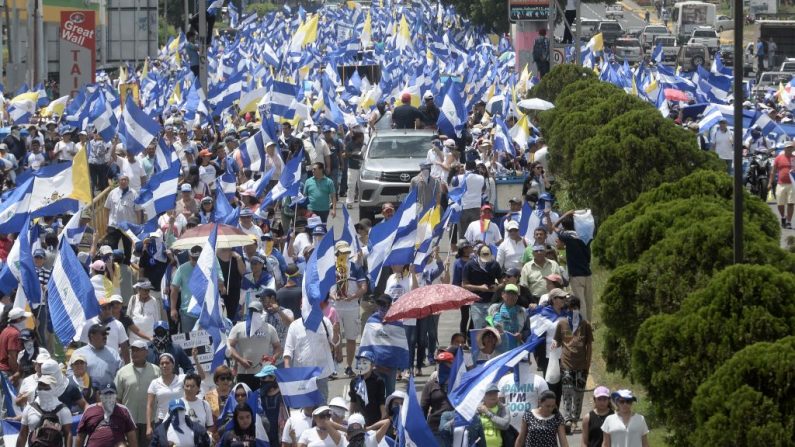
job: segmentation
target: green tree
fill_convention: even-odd
[[[703,382],[736,352],[751,344],[762,341],[774,341],[795,332],[795,300],[781,298],[795,296],[795,275],[770,266],[754,265],[737,265],[728,267],[714,275],[705,287],[687,296],[677,313],[654,316],[645,321],[638,331],[632,352],[632,376],[644,386],[657,413],[664,416],[668,426],[683,440],[695,426],[689,412],[692,397]]]
[[[587,69],[574,64],[561,64],[556,66],[535,86],[528,93],[528,97],[533,98],[540,98],[556,104],[557,96],[569,85],[583,79],[594,81],[601,84],[605,84],[598,80],[593,70]],[[504,4],[507,2],[495,2]]]
[[[264,16],[269,12],[274,10],[281,9],[277,4],[273,3],[251,3],[246,6],[245,11],[246,14],[256,13],[260,17]]]
[[[678,311],[683,300],[688,294],[706,285],[714,274],[733,263],[733,227],[730,212],[707,219],[691,221],[681,225],[641,255],[637,262],[623,265],[613,271],[606,284],[601,297],[602,305],[602,318],[607,328],[607,343],[603,353],[609,369],[626,373],[630,371],[629,353],[636,339],[637,330],[644,321],[654,315],[674,313]],[[745,261],[754,264],[774,264],[785,270],[795,271],[795,257],[780,248],[778,242],[751,225],[746,225],[744,235]]]
[[[602,223],[592,245],[593,253],[601,265],[612,268],[623,263],[634,262],[650,247],[665,237],[668,232],[673,231],[692,222],[731,212],[733,208],[731,182],[731,177],[720,172],[710,171],[698,171],[672,184],[675,188],[666,188],[672,195],[659,194],[658,187],[640,195],[637,200],[615,212]],[[745,220],[773,239],[779,239],[781,230],[778,220],[766,203],[746,192],[744,196],[744,204]],[[696,182],[696,178],[708,180],[703,184]]]
[[[602,220],[623,206],[635,200],[639,194],[665,182],[679,179],[700,168],[719,170],[721,165],[714,154],[706,153],[698,148],[692,134],[654,112],[654,107],[648,106],[630,111],[613,119],[599,130],[598,134],[577,146],[571,179],[577,179],[576,189],[570,193],[577,206],[591,208],[597,220]]]
[[[795,446],[795,337],[790,336],[772,343],[755,343],[738,352],[721,366],[698,390],[692,404],[692,413],[695,418],[696,428],[689,437],[690,445],[743,446],[767,446],[790,447]]]
[[[468,18],[473,24],[483,26],[488,31],[496,33],[504,33],[509,32],[510,28],[507,1],[479,0],[443,0],[443,3],[455,6],[456,12],[464,17]]]

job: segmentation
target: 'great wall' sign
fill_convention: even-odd
[[[61,11],[60,30],[60,92],[76,92],[83,84],[93,83],[96,69],[96,30],[95,11],[82,10],[84,11]]]

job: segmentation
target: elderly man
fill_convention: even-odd
[[[104,388],[108,385],[113,385],[116,375],[120,368],[124,365],[117,351],[109,349],[106,345],[108,337],[109,328],[101,324],[96,323],[90,326],[88,333],[88,344],[76,350],[72,355],[82,355],[86,360],[89,376],[95,389],[100,390]]]
[[[507,237],[502,241],[498,247],[497,254],[497,261],[502,269],[506,271],[510,269],[521,269],[523,265],[521,260],[528,243],[521,235],[519,231],[519,222],[511,220],[505,223],[505,228]]]
[[[137,191],[131,188],[128,175],[121,174],[118,179],[119,185],[109,193],[104,206],[108,211],[108,232],[105,240],[108,245],[112,247],[118,247],[119,241],[122,241],[124,249],[124,263],[129,265],[132,252],[132,242],[128,237],[124,235],[119,225],[123,222],[132,223],[136,224],[142,221],[142,212],[135,202],[138,197]]]
[[[539,297],[547,292],[545,277],[554,273],[561,274],[562,272],[557,262],[547,259],[546,254],[546,247],[543,245],[533,245],[533,260],[524,265],[521,272],[520,283],[529,288],[533,296]]]
[[[199,204],[194,197],[192,186],[187,183],[183,183],[180,187],[180,196],[176,203],[175,210],[178,214],[182,214],[186,219],[193,215],[197,215],[199,211]]]

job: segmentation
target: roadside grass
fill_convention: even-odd
[[[655,415],[649,403],[645,389],[640,384],[636,383],[628,376],[624,376],[620,373],[607,371],[606,364],[601,354],[605,344],[604,339],[606,330],[601,321],[601,302],[600,298],[610,274],[610,270],[599,265],[593,260],[592,267],[592,277],[596,304],[593,313],[592,323],[595,328],[595,332],[593,349],[594,353],[592,360],[590,374],[595,384],[606,386],[612,390],[624,388],[631,389],[638,398],[635,410],[646,418],[650,431],[648,439],[650,447],[666,447],[670,446],[667,440],[669,433],[667,429],[662,423],[659,417]]]

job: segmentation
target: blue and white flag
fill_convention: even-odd
[[[28,216],[31,195],[33,187],[34,178],[30,177],[24,180],[17,176],[17,187],[10,191],[10,193],[0,205],[0,232],[7,234],[18,232],[20,227],[23,225]]]
[[[81,334],[86,321],[99,315],[99,304],[87,272],[80,264],[74,251],[66,241],[62,240],[59,244],[59,253],[56,258],[47,288],[48,292],[48,303],[52,323],[54,331],[63,345],[69,344],[77,334]]]
[[[416,249],[418,222],[418,204],[416,200],[416,190],[412,189],[400,207],[401,213],[395,215],[394,218],[399,218],[399,220],[394,239],[388,255],[383,264],[385,266],[413,264]]]
[[[105,142],[110,142],[116,134],[118,121],[112,109],[106,100],[104,94],[99,92],[92,97],[93,101],[89,110],[89,121]]]
[[[522,208],[519,223],[519,234],[523,237],[528,238],[528,231],[530,228],[530,221],[533,214],[531,206],[529,202],[525,200]],[[532,235],[529,236],[532,238]]]
[[[221,183],[220,182],[216,184],[216,200],[213,209],[212,222],[218,223],[222,223],[233,226],[238,226],[239,222],[240,207],[236,208],[232,207],[222,189]]]
[[[6,419],[2,419],[0,423],[2,427],[3,440],[5,446],[16,446],[18,437],[21,429],[21,422],[16,420]]]
[[[397,431],[398,445],[401,447],[438,447],[438,443],[432,431],[429,426],[423,411],[417,399],[414,381],[414,376],[410,374],[408,386],[408,401],[403,404],[400,408]]]
[[[362,336],[358,353],[360,355],[364,352],[371,352],[375,358],[374,365],[400,369],[405,369],[409,367],[409,358],[408,345],[404,326],[400,323],[395,322],[391,323],[383,323],[382,317],[375,313],[367,321],[362,331]]]
[[[218,224],[214,224],[213,229],[198,258],[196,266],[193,270],[188,285],[192,295],[188,305],[189,312],[199,316],[198,326],[209,332],[212,338],[214,356],[211,367],[213,370],[222,364],[224,360],[226,341],[224,322],[221,313],[221,302],[218,288],[219,268],[216,258],[216,244],[218,229]],[[184,331],[190,331],[194,328],[183,328]]]
[[[241,145],[237,153],[236,161],[241,168],[246,168],[255,171],[261,171],[264,166],[264,161],[266,157],[265,148],[265,142],[263,138],[264,132],[260,130],[245,140]]]
[[[662,42],[658,42],[652,53],[651,58],[651,60],[655,62],[655,64],[661,64],[663,59],[663,51]]]
[[[94,232],[87,224],[81,225],[80,221],[84,209],[82,206],[78,211],[74,213],[63,229],[58,239],[65,239],[68,244],[73,245],[81,244],[84,234],[88,231]]]
[[[254,422],[256,426],[255,434],[256,438],[255,443],[252,447],[269,447],[270,445],[267,439],[267,433],[262,422],[263,409],[261,403],[259,391],[251,391],[247,385],[241,384],[247,393],[246,403],[253,411],[255,418]],[[234,425],[234,421],[232,417],[233,413],[237,406],[237,401],[234,393],[230,393],[221,410],[219,416],[216,420],[216,427],[225,430],[232,430]],[[228,421],[225,427],[220,427],[220,423],[225,420]]]
[[[172,209],[176,206],[176,201],[179,185],[179,179],[181,168],[180,163],[174,163],[167,169],[159,172],[153,175],[146,184],[142,187],[139,195],[135,202],[146,214],[146,221],[156,217],[160,214]]]
[[[303,148],[291,159],[287,162],[285,166],[278,182],[268,193],[264,199],[260,207],[261,210],[266,210],[267,206],[278,201],[287,194],[294,196],[298,194],[300,185],[300,181],[302,172],[301,168],[304,155]]]
[[[559,318],[561,318],[561,315],[557,314],[551,306],[542,306],[537,308],[530,317],[530,328],[533,334],[538,337],[544,337],[547,332],[555,327]]]
[[[342,207],[343,221],[342,233],[340,239],[340,240],[348,243],[351,248],[351,257],[354,258],[361,252],[361,247],[354,224],[348,212],[346,207]]]
[[[13,385],[6,379],[5,375],[0,374],[0,379],[2,386],[3,402],[6,413],[6,417],[10,417],[12,418],[22,414],[22,410],[15,403],[17,392]]]
[[[440,134],[444,134],[451,138],[460,137],[466,123],[467,117],[466,109],[464,103],[463,84],[456,82],[451,82],[446,91],[440,109],[440,113],[437,122],[438,129]]]
[[[416,231],[416,189],[412,189],[402,203],[393,217],[374,226],[371,231],[368,243],[369,247],[368,264],[370,280],[372,284],[377,284],[382,267],[389,265],[385,263],[392,253],[393,245],[398,235],[398,231],[401,226],[405,229],[407,226],[409,216],[415,220],[415,233]],[[411,264],[410,260],[403,264]],[[406,215],[407,219],[402,218]]]
[[[163,136],[159,137],[155,152],[155,157],[153,167],[155,173],[165,170],[172,166],[175,162],[179,165],[179,159],[172,145],[167,144]]]
[[[538,344],[543,342],[543,338],[532,337],[529,341],[488,361],[463,375],[459,383],[447,397],[459,415],[468,422],[477,415],[477,408],[481,404],[487,388],[492,384],[497,383],[501,377],[526,358],[528,352],[532,352]]]
[[[467,370],[462,347],[460,345],[458,348],[451,367],[447,385],[447,390],[449,395],[458,386]]]
[[[495,116],[494,119],[495,128],[494,141],[494,150],[506,152],[513,157],[517,155],[510,135],[510,131],[504,121],[501,117]]]
[[[286,119],[292,119],[295,115],[295,108],[294,104],[297,102],[300,86],[278,81],[273,81],[272,90],[266,98],[270,106],[271,113]]]
[[[334,251],[334,234],[333,229],[326,233],[310,256],[305,268],[302,283],[303,296],[302,305],[302,315],[306,329],[316,333],[322,322],[323,314],[319,304],[325,299],[336,280],[336,257]]]
[[[275,167],[273,167],[262,175],[259,180],[256,181],[252,187],[254,190],[257,197],[259,197],[263,195],[267,186],[270,182],[272,178],[275,171]]]
[[[121,120],[119,124],[118,134],[125,144],[125,147],[128,153],[137,154],[141,152],[157,137],[161,129],[161,125],[140,109],[133,99],[133,95],[128,95],[124,107]]]
[[[31,231],[37,228],[36,224],[32,229],[30,223],[30,217],[28,217],[20,231],[18,237],[9,253],[7,260],[7,264],[10,269],[19,282],[22,288],[17,290],[17,298],[14,305],[24,309],[25,303],[22,298],[26,299],[31,308],[38,306],[41,302],[41,287],[33,260],[32,253],[32,242],[38,242],[38,237],[31,237]]]
[[[325,401],[317,386],[317,378],[321,372],[321,368],[317,367],[292,367],[290,368],[277,369],[275,372],[277,382],[285,404],[289,408],[301,408],[325,404]]]

